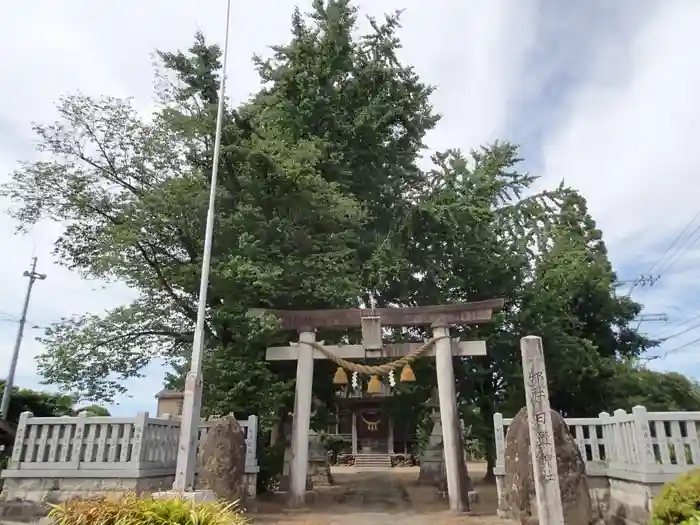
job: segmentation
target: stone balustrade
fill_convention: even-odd
[[[110,491],[150,492],[170,489],[174,480],[180,429],[180,419],[168,417],[152,418],[146,411],[134,417],[88,417],[87,413],[76,417],[35,417],[26,411],[21,415],[8,468],[0,473],[4,482],[2,500],[21,499],[31,501],[44,501],[48,495],[60,500],[75,496],[83,496]],[[256,453],[258,422],[255,415],[238,422],[246,431],[246,460],[245,465],[247,494],[254,497],[258,468]],[[199,430],[200,444],[210,427],[217,421],[202,421]]]
[[[645,407],[635,406],[631,413],[618,409],[611,415],[603,412],[596,418],[566,418],[565,420],[585,462],[592,497],[603,515],[613,516],[623,514],[629,523],[646,523],[653,498],[664,484],[682,473],[700,466],[700,412],[648,412]],[[505,511],[504,489],[503,483],[505,472],[505,435],[511,420],[497,413],[494,417],[494,425],[496,452],[496,465],[494,471],[496,475],[501,510]]]

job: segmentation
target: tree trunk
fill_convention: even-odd
[[[483,479],[484,483],[491,484],[495,484],[496,480],[494,472],[495,462],[495,451],[493,446],[487,446],[486,451],[487,468],[486,473]]]
[[[483,391],[479,403],[480,414],[483,414],[484,421],[487,425],[488,431],[485,441],[485,453],[487,464],[487,469],[483,481],[489,484],[495,484],[496,481],[494,472],[495,462],[495,445],[493,420],[494,409],[490,394]],[[484,387],[490,387],[491,385],[485,382]]]
[[[270,432],[270,447],[273,447],[284,437],[282,436],[283,432],[282,432],[284,421],[284,416],[283,418],[284,410],[278,410],[277,416],[273,425]]]

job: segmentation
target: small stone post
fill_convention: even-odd
[[[357,422],[357,414],[353,408],[352,417],[352,432],[351,436],[352,444],[352,454],[357,456],[358,452],[358,445]]]
[[[506,499],[506,494],[504,481],[505,477],[505,429],[503,421],[503,415],[500,413],[494,413],[493,418],[495,441],[495,450],[496,456],[495,463],[498,504],[497,512],[499,517],[503,518],[507,517],[508,505]]]
[[[24,448],[24,441],[27,430],[28,420],[33,417],[33,413],[30,411],[25,411],[20,414],[19,421],[15,435],[14,444],[12,451],[11,459],[8,465],[9,469],[19,469],[21,463],[24,459],[22,455]]]
[[[563,512],[560,489],[556,453],[552,423],[542,342],[542,338],[535,336],[528,336],[521,339],[521,348],[529,427],[530,445],[538,510],[539,523],[543,525],[564,525]]]
[[[633,407],[632,412],[635,423],[636,438],[638,445],[639,460],[641,464],[641,468],[644,473],[649,472],[655,468],[656,462],[651,435],[651,431],[648,418],[648,414],[646,408],[638,405]],[[682,454],[686,451],[682,449]]]

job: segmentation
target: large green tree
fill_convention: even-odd
[[[202,235],[207,205],[209,171],[199,164],[209,153],[216,101],[207,99],[206,81],[193,92],[191,70],[203,71],[210,82],[216,82],[219,50],[206,46],[199,35],[190,56],[163,54],[165,65],[177,65],[177,83],[164,97],[165,109],[148,122],[141,119],[127,101],[73,96],[62,100],[58,107],[61,118],[56,124],[35,126],[44,158],[17,169],[5,191],[21,205],[15,214],[25,228],[45,217],[70,224],[56,243],[56,255],[69,267],[93,278],[121,280],[140,294],[134,302],[100,316],[84,315],[63,321],[49,329],[44,338],[47,351],[40,359],[40,369],[48,381],[73,388],[87,399],[109,399],[123,388],[121,380],[138,374],[156,356],[181,367],[192,339],[202,248]],[[266,384],[273,393],[284,389],[260,359],[266,335],[262,322],[244,318],[246,307],[342,306],[360,291],[351,265],[355,233],[362,219],[361,206],[322,177],[317,167],[321,149],[311,141],[289,142],[277,129],[259,129],[249,137],[228,109],[225,134],[207,318],[208,367],[215,371],[219,362],[241,357],[235,367],[229,366],[223,374],[233,371],[254,396],[246,398],[247,410],[263,410],[271,400],[259,395],[254,385]]]

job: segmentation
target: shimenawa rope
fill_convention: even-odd
[[[420,357],[434,344],[441,339],[449,338],[449,336],[441,336],[433,338],[426,342],[418,348],[397,360],[377,366],[370,366],[348,361],[336,355],[317,342],[308,342],[307,344],[320,351],[324,356],[338,365],[352,372],[357,372],[364,375],[386,375],[391,371],[412,363]]]

